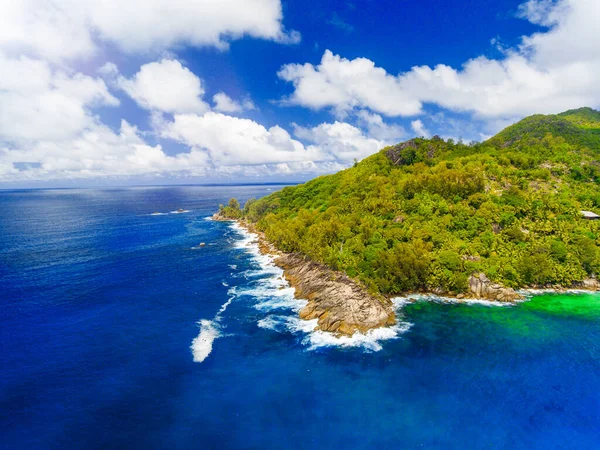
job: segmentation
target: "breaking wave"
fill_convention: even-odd
[[[477,305],[491,307],[509,307],[514,306],[516,302],[502,302],[477,299],[459,299],[452,297],[448,297],[431,294],[413,294],[403,297],[397,297],[392,300],[397,309],[402,307],[407,304],[418,301],[426,301],[440,303],[451,303],[458,304]]]
[[[412,324],[405,322],[400,322],[394,326],[375,329],[364,333],[357,332],[351,336],[337,336],[332,333],[316,330],[317,320],[303,320],[298,317],[298,312],[307,304],[306,300],[295,298],[294,290],[285,279],[283,270],[274,264],[274,256],[262,254],[259,249],[257,235],[246,230],[236,223],[230,225],[240,236],[239,240],[234,244],[236,248],[243,249],[251,255],[253,261],[258,268],[244,272],[240,274],[249,280],[251,285],[238,291],[238,296],[248,296],[253,299],[254,303],[253,307],[258,311],[269,314],[258,321],[257,325],[261,328],[283,334],[290,334],[298,336],[301,343],[309,350],[313,350],[326,347],[351,348],[359,348],[365,351],[374,352],[382,349],[381,342],[398,338],[410,328]]]
[[[222,315],[235,297],[235,288],[232,288],[228,291],[229,297],[228,301],[223,304],[215,316],[212,320],[207,320],[203,319],[198,322],[200,329],[199,335],[192,341],[191,348],[194,362],[202,362],[209,356],[212,351],[213,343],[217,338],[222,336],[220,323],[222,318]]]

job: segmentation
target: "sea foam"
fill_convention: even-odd
[[[199,321],[200,331],[199,335],[192,341],[191,348],[194,362],[202,362],[212,353],[213,343],[217,338],[222,336],[220,323],[223,314],[236,296],[235,287],[228,290],[229,298],[220,308],[215,316],[212,320],[208,320],[204,319]]]
[[[235,222],[230,225],[237,232],[240,237],[234,245],[250,254],[258,269],[246,271],[242,275],[251,282],[250,286],[239,290],[238,296],[248,296],[254,300],[254,309],[267,314],[273,312],[258,321],[258,327],[283,334],[297,335],[301,343],[309,350],[314,350],[326,347],[351,348],[358,348],[370,352],[382,350],[381,342],[398,338],[410,328],[412,324],[405,322],[400,322],[394,326],[374,329],[364,333],[357,332],[350,336],[337,336],[332,333],[316,330],[318,320],[303,320],[298,317],[298,312],[307,304],[306,300],[296,298],[294,294],[295,290],[285,279],[283,270],[274,264],[275,256],[261,253],[258,244],[258,235],[248,231]]]
[[[470,305],[477,305],[491,307],[512,307],[517,302],[506,302],[492,301],[480,299],[458,299],[454,297],[449,297],[432,294],[411,294],[404,297],[397,297],[392,300],[397,309],[413,302],[422,301],[441,303],[463,304]]]

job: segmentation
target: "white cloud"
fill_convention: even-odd
[[[418,137],[423,137],[427,138],[430,137],[430,133],[420,119],[418,119],[411,122],[411,127]]]
[[[91,54],[96,49],[87,22],[85,10],[82,6],[84,2],[79,3],[75,0],[58,1],[54,0],[3,0],[0,4],[0,50],[12,55],[19,55],[23,53],[44,58],[51,61]]]
[[[380,115],[376,114],[372,114],[365,110],[361,110],[356,113],[359,124],[366,128],[369,136],[382,141],[391,142],[397,141],[407,134],[402,126],[395,124],[386,124]]]
[[[600,41],[597,30],[600,19],[600,2],[593,0],[560,0],[553,2],[542,0],[530,0],[520,8],[521,16],[550,29],[523,38],[522,45],[515,49],[506,50],[504,59],[494,60],[481,56],[468,61],[459,69],[441,64],[434,67],[418,66],[396,76],[376,67],[374,62],[364,58],[348,60],[326,50],[319,65],[305,64],[289,64],[282,67],[278,76],[294,85],[294,91],[284,102],[315,109],[332,108],[338,116],[357,108],[365,108],[389,116],[413,116],[422,112],[423,104],[432,103],[454,111],[471,112],[481,118],[494,118],[519,117],[534,113],[554,113],[574,107],[600,105]]]
[[[234,180],[239,180],[239,177],[263,179],[266,177],[279,176],[286,176],[296,180],[300,176],[312,176],[319,174],[333,173],[348,167],[348,165],[333,161],[323,161],[316,163],[312,161],[305,161],[303,162],[294,162],[273,164],[243,165],[220,166],[214,168],[213,174],[223,178],[230,178]]]
[[[532,23],[548,27],[557,24],[560,20],[560,16],[567,12],[563,9],[567,6],[567,2],[557,2],[553,0],[529,0],[519,6],[519,14],[517,16],[528,20]]]
[[[326,50],[319,65],[315,67],[310,64],[289,64],[282,67],[278,74],[281,79],[293,83],[295,89],[292,95],[284,101],[290,104],[300,105],[315,109],[330,107],[334,108],[338,114],[342,115],[354,108],[368,108],[372,110],[389,116],[412,115],[420,112],[421,104],[408,93],[404,92],[397,78],[389,74],[383,69],[375,66],[373,62],[365,58],[358,58],[351,61],[334,54],[330,51]]]
[[[143,65],[133,78],[129,79],[119,76],[118,85],[142,107],[148,110],[154,110],[171,113],[188,113],[193,112],[202,113],[208,110],[209,106],[202,100],[205,90],[201,80],[187,68],[183,67],[179,61],[164,59],[159,62],[154,62]]]
[[[168,0],[5,0],[0,3],[0,48],[11,54],[25,54],[42,57],[53,61],[91,56],[102,41],[114,44],[125,52],[156,52],[179,45],[227,47],[229,41],[244,36],[267,39],[287,43],[299,42],[300,37],[298,32],[286,32],[282,25],[282,8],[279,0],[230,0],[208,1]]]
[[[298,175],[304,173],[324,173],[342,169],[350,158],[361,157],[380,149],[381,141],[365,135],[357,128],[346,123],[323,124],[303,132],[312,145],[306,146],[279,126],[267,128],[253,121],[207,110],[209,106],[203,102],[204,88],[199,78],[175,60],[164,60],[143,65],[130,80],[118,75],[118,68],[112,63],[105,64],[97,71],[126,92],[141,106],[150,111],[150,123],[156,135],[185,144],[191,148],[174,155],[167,154],[160,145],[149,145],[139,130],[123,119],[119,130],[115,131],[103,124],[93,109],[99,106],[117,106],[118,101],[109,91],[103,80],[78,73],[70,74],[54,69],[48,62],[27,58],[11,59],[0,57],[0,63],[4,71],[0,83],[0,181],[72,179],[165,175],[227,177],[243,176]],[[360,113],[360,121],[369,132],[389,137],[403,131],[395,125],[386,125],[380,116],[366,112]],[[253,106],[249,100],[241,104],[221,94],[214,99],[218,107],[249,108]]]
[[[277,163],[306,161],[323,159],[323,155],[316,151],[308,151],[299,141],[292,139],[288,132],[279,126],[275,126],[268,129],[251,120],[238,118],[214,112],[210,112],[201,116],[193,114],[176,115],[173,122],[167,125],[162,133],[163,137],[170,138],[186,144],[193,148],[204,150],[210,154],[211,159],[215,165],[272,164]]]
[[[27,180],[76,179],[102,177],[119,177],[146,174],[162,174],[171,172],[204,175],[208,163],[206,153],[193,151],[173,156],[167,156],[159,145],[153,146],[146,144],[139,134],[138,130],[123,120],[118,134],[103,125],[96,124],[89,127],[73,139],[58,142],[48,141],[40,141],[27,145],[0,148],[0,181]],[[18,170],[15,165],[22,162],[33,163],[37,166],[24,170]]]
[[[231,98],[223,92],[219,92],[213,96],[213,101],[215,105],[215,110],[226,113],[239,113],[245,110],[252,110],[256,109],[254,103],[250,99],[246,99],[241,103]]]
[[[101,75],[110,79],[114,78],[119,75],[119,70],[117,65],[111,62],[107,62],[99,68],[98,67],[97,72]]]
[[[331,173],[347,167],[354,158],[360,159],[381,149],[386,143],[365,135],[360,129],[346,123],[324,123],[312,128],[296,127],[296,135],[310,143],[307,147],[279,126],[267,128],[251,120],[234,117],[209,111],[202,116],[194,114],[177,114],[171,122],[161,116],[156,122],[157,130],[166,139],[171,139],[189,146],[190,150],[169,156],[160,145],[149,145],[135,127],[123,120],[117,133],[92,118],[79,132],[60,140],[36,140],[20,143],[0,145],[0,182],[12,181],[107,178],[141,176],[158,176],[261,177],[280,175],[299,176],[303,174]]]
[[[53,70],[46,62],[22,57],[18,59],[6,59],[0,53],[0,66],[3,72],[0,81],[0,141],[20,141],[49,140],[54,141],[71,138],[94,121],[90,111],[91,107],[102,105],[115,106],[119,104],[118,100],[110,94],[103,80],[79,74],[69,75],[64,72]]]
[[[337,121],[333,123],[324,123],[312,128],[306,128],[299,126],[295,126],[294,134],[298,137],[313,143],[309,148],[334,156],[339,161],[351,161],[354,159],[361,159],[372,154],[385,147],[386,142],[375,139],[364,135],[360,129],[350,124]]]

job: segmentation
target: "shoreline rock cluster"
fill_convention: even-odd
[[[494,283],[483,273],[476,273],[471,275],[468,281],[469,285],[469,289],[475,298],[503,302],[513,302],[522,298],[513,288],[507,288],[500,284]]]

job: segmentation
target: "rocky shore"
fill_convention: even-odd
[[[255,229],[253,225],[243,220],[235,221],[248,231],[256,235],[259,248],[262,253],[272,255],[276,265],[284,270],[284,276],[291,287],[295,288],[295,297],[308,300],[308,304],[299,312],[300,317],[305,320],[318,319],[317,329],[341,335],[353,335],[356,331],[364,333],[372,329],[396,324],[394,308],[391,300],[384,297],[376,297],[368,293],[366,289],[343,273],[331,269],[324,265],[311,261],[299,254],[282,253],[266,240],[263,233]],[[224,221],[232,220],[217,213],[213,216],[213,220]]]
[[[244,228],[257,236],[257,243],[261,252],[274,257],[274,263],[284,271],[284,277],[295,290],[295,296],[309,302],[299,313],[300,317],[305,320],[318,319],[317,329],[341,335],[352,335],[357,331],[363,333],[376,328],[394,325],[396,320],[393,304],[389,298],[371,295],[363,286],[340,271],[335,271],[324,265],[310,260],[301,254],[284,253],[275,248],[253,225],[244,220],[235,220]],[[524,298],[518,291],[490,281],[484,273],[475,273],[468,279],[469,289],[468,294],[460,294],[455,296],[458,300],[465,299],[480,299],[501,302],[515,302]],[[587,279],[569,289],[600,291],[600,282],[595,279]],[[211,218],[218,221],[233,221],[217,213]],[[550,290],[563,291],[570,290],[559,286],[552,286]],[[433,291],[432,294],[454,296],[448,293]]]
[[[305,320],[318,319],[318,329],[347,335],[351,335],[358,331],[363,333],[371,329],[395,324],[395,315],[391,300],[383,297],[376,297],[371,295],[361,286],[343,273],[334,271],[323,265],[305,259],[302,255],[294,254],[285,254],[276,258],[275,263],[284,270],[285,277],[295,291],[297,297],[308,300],[308,304],[300,311],[300,317]]]

